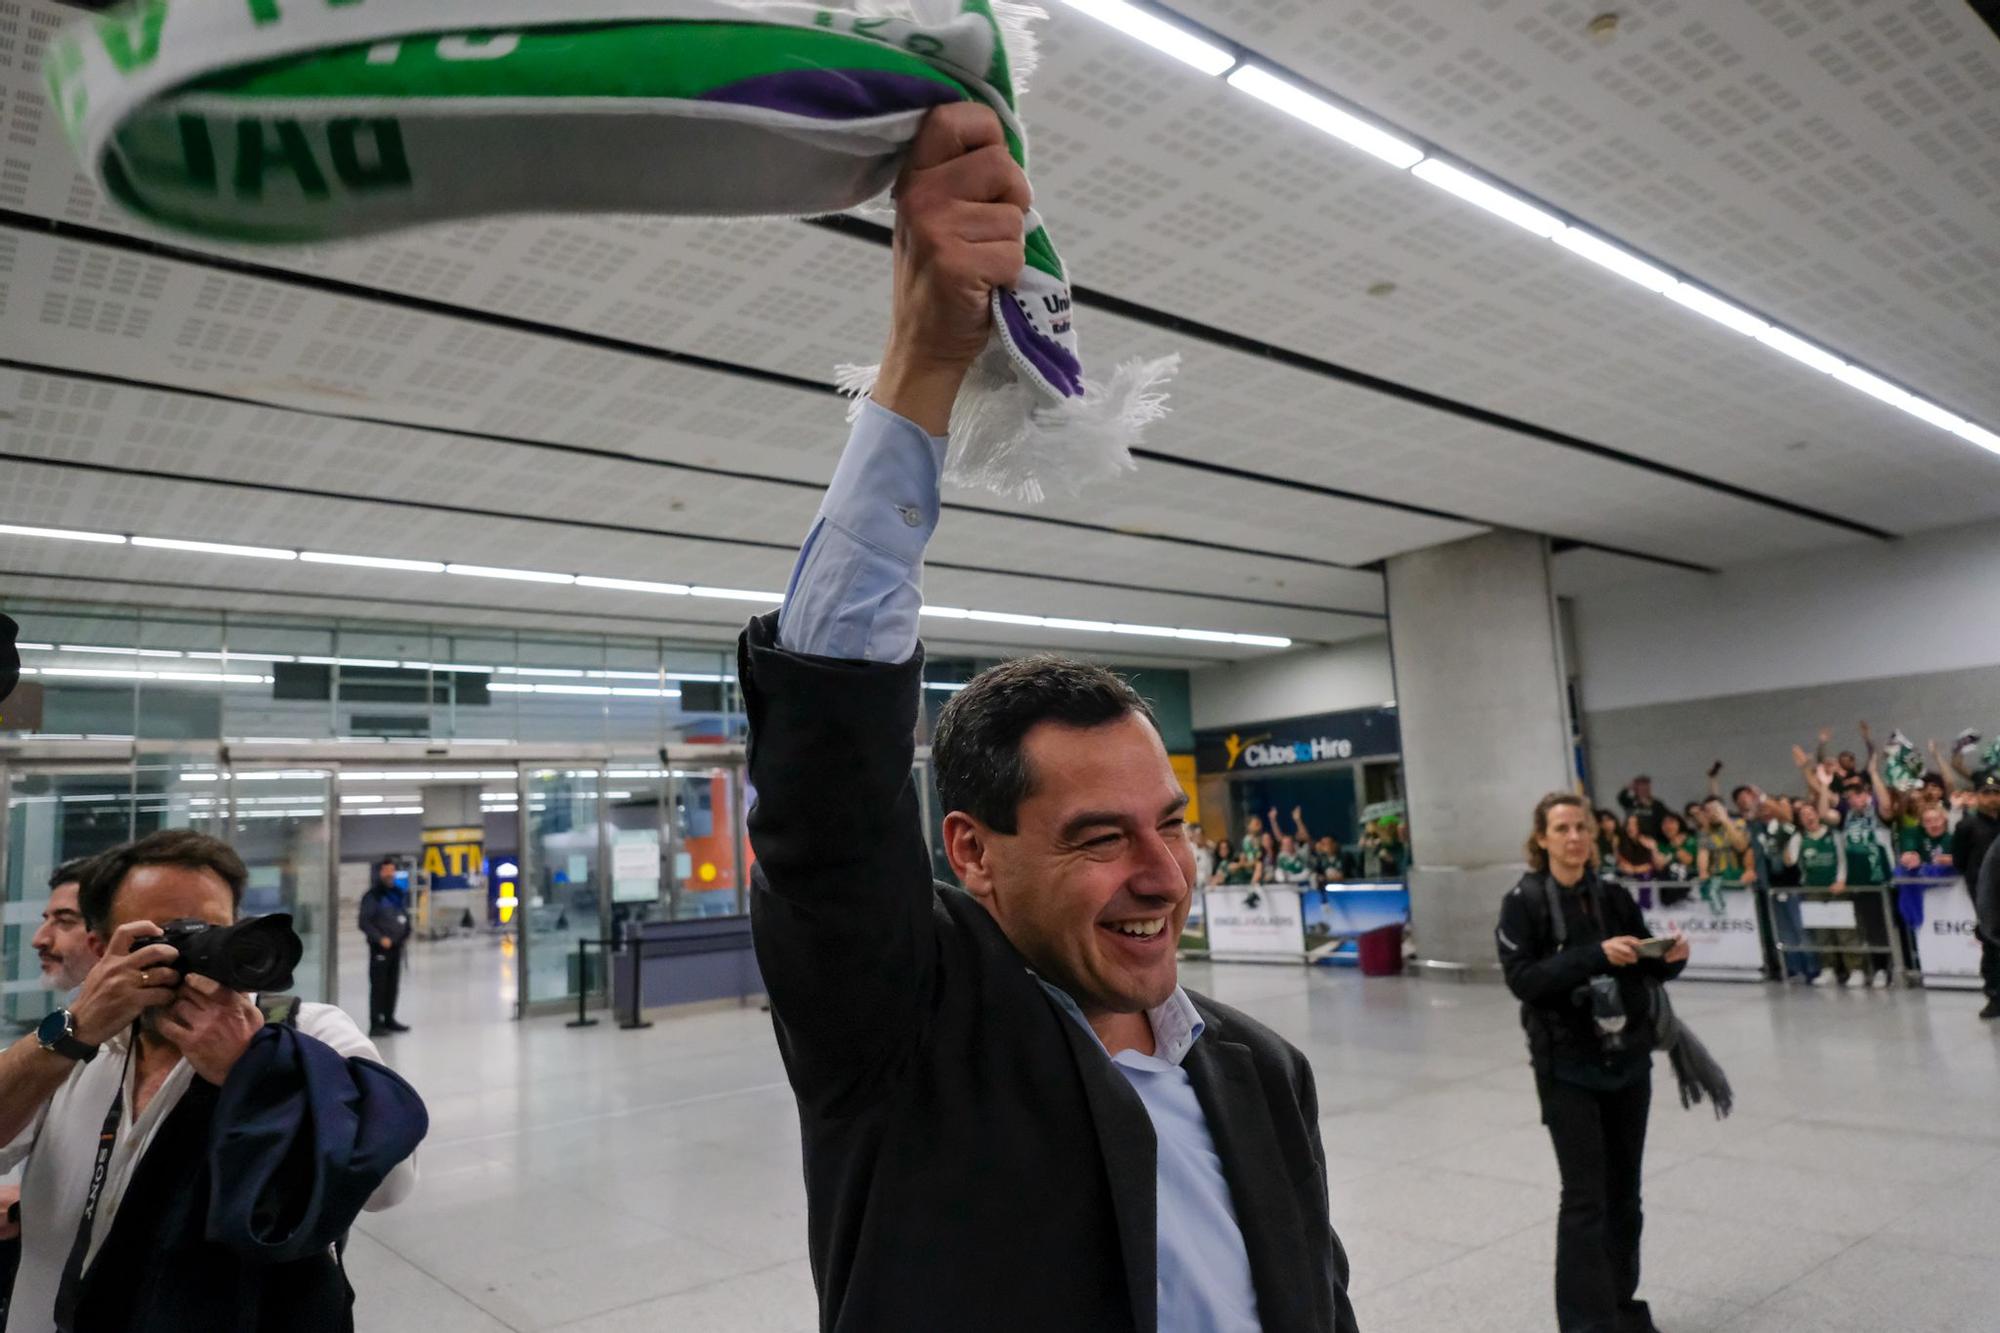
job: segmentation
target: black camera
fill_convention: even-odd
[[[159,935],[135,940],[133,950],[164,943],[177,949],[179,956],[172,966],[183,975],[198,974],[209,977],[232,991],[281,993],[291,987],[294,969],[303,957],[304,945],[292,928],[292,917],[287,913],[273,913],[221,927],[191,917],[168,922]]]

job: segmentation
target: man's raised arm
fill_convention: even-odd
[[[758,956],[792,1082],[802,1101],[834,1115],[883,1091],[922,1036],[935,966],[930,863],[911,775],[922,666],[918,640],[922,554],[939,516],[939,489],[950,411],[964,376],[989,339],[991,290],[1014,281],[1024,264],[1023,222],[1030,195],[992,111],[968,103],[933,110],[915,140],[897,190],[892,331],[871,400],[863,405],[828,492],[801,549],[781,611],[752,622],[741,640],[739,673],[750,723],[750,780],[758,796],[748,827],[756,856],[752,909]]]

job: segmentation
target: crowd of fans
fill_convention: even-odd
[[[1315,888],[1347,880],[1397,878],[1408,863],[1408,827],[1400,814],[1387,815],[1366,824],[1358,841],[1345,849],[1330,833],[1315,837],[1307,827],[1302,808],[1293,808],[1290,833],[1283,832],[1277,809],[1270,809],[1265,816],[1251,815],[1241,843],[1233,843],[1226,837],[1208,838],[1195,825],[1197,887],[1284,884]]]
[[[1976,733],[1961,734],[1948,757],[1934,740],[1928,747],[1929,767],[1899,732],[1879,747],[1867,723],[1859,724],[1867,758],[1846,750],[1828,758],[1832,730],[1821,730],[1816,751],[1792,747],[1803,790],[1776,794],[1745,783],[1724,792],[1720,760],[1709,769],[1706,798],[1677,807],[1655,796],[1649,777],[1636,777],[1617,795],[1619,810],[1597,809],[1599,871],[1668,906],[1698,892],[1718,903],[1723,888],[1753,886],[1799,892],[1771,894],[1770,909],[1784,976],[1815,984],[1887,984],[1892,948],[1914,967],[1914,930],[1922,924],[1925,881],[1964,878],[1969,886],[2000,829],[2000,741],[1981,747]],[[1857,926],[1808,941],[1799,910],[1802,898],[1851,894]]]

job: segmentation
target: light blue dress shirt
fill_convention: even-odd
[[[1126,1049],[1109,1058],[1141,1098],[1155,1129],[1156,1145],[1156,1280],[1158,1333],[1260,1333],[1255,1291],[1245,1243],[1205,1115],[1183,1063],[1205,1026],[1184,991],[1177,987],[1165,1003],[1147,1012],[1156,1043],[1153,1056]],[[1098,1040],[1080,1008],[1067,993],[1043,980],[1042,987],[1071,1018]]]
[[[940,481],[947,442],[870,400],[864,400],[841,460],[795,565],[779,620],[779,643],[795,654],[894,664],[908,661],[918,647],[922,556],[941,512]],[[1138,1094],[1152,1121],[1156,1140],[1157,1330],[1161,1333],[1259,1333],[1256,1297],[1245,1243],[1206,1119],[1183,1063],[1204,1026],[1186,993],[1177,988],[1166,1003],[1149,1012],[1156,1054],[1123,1051],[1109,1058]],[[1081,1010],[1067,993],[1042,981],[1051,998],[1097,1040]]]
[[[918,425],[870,400],[864,400],[844,452],[795,565],[779,617],[779,643],[789,651],[805,655],[893,664],[908,661],[918,647],[922,553],[934,532],[941,508],[940,483],[947,440],[926,434]]]

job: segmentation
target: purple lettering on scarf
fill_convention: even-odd
[[[962,101],[965,96],[955,88],[930,79],[888,71],[868,70],[801,69],[752,77],[709,91],[700,99],[759,107],[790,114],[830,120],[861,119]]]
[[[1033,325],[1020,306],[1020,298],[1012,291],[1002,291],[999,303],[1011,342],[1043,377],[1067,397],[1079,397],[1083,392],[1081,366],[1076,357],[1064,346],[1045,335]]]

